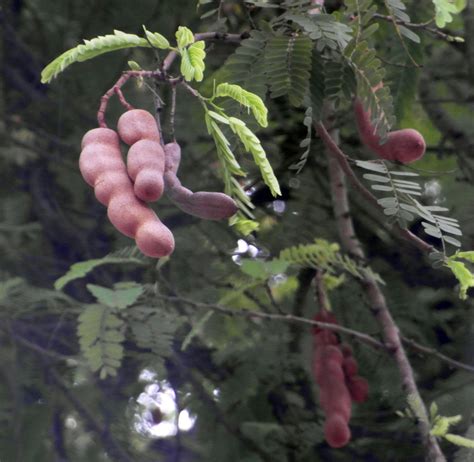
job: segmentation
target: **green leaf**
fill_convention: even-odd
[[[463,1],[457,4],[451,0],[432,0],[435,8],[435,17],[436,25],[441,28],[445,27],[446,24],[453,21],[452,15],[457,13],[461,11],[463,6]],[[458,8],[461,7],[461,9]]]
[[[465,300],[467,297],[467,290],[472,287],[474,287],[474,276],[465,265],[464,263],[448,259],[445,263],[446,266],[449,267],[459,282],[460,286],[460,290],[459,295],[462,300]]]
[[[143,292],[143,286],[142,286],[132,282],[125,285],[116,285],[114,289],[112,289],[92,284],[87,284],[87,289],[96,297],[97,301],[111,308],[123,309],[133,304]]]
[[[130,34],[115,30],[113,35],[100,36],[89,40],[84,40],[84,44],[79,45],[65,52],[55,59],[44,68],[41,74],[41,83],[48,83],[60,73],[64,71],[67,67],[76,62],[86,61],[102,54],[122,49],[137,47],[151,47],[147,40],[136,35]]]
[[[101,259],[94,259],[76,263],[72,265],[67,273],[55,281],[54,286],[55,290],[60,290],[67,284],[72,281],[86,276],[91,271],[98,266],[109,264],[129,264],[144,265],[147,263],[137,258],[125,258],[107,257],[107,256]]]
[[[217,86],[215,97],[229,97],[237,101],[242,105],[250,109],[258,123],[263,127],[267,127],[268,123],[267,119],[268,111],[262,99],[257,95],[245,90],[241,87],[239,85],[226,83],[222,83]]]
[[[474,251],[458,251],[457,253],[450,258],[454,258],[453,259],[461,258],[471,262],[474,263]]]
[[[195,80],[199,82],[203,80],[203,76],[205,68],[204,60],[206,55],[205,48],[205,41],[199,41],[194,43],[186,50],[181,51],[182,54],[181,71],[187,81]]]
[[[186,27],[182,26],[179,26],[177,31],[175,35],[177,40],[177,44],[180,49],[184,49],[187,46],[193,43],[194,43],[194,36],[191,30]]]
[[[258,138],[246,125],[243,121],[234,117],[230,117],[229,119],[230,126],[233,132],[236,133],[243,144],[246,150],[252,154],[255,162],[259,168],[263,179],[265,183],[269,188],[273,196],[281,195],[280,187],[278,181],[268,160],[265,152]]]
[[[448,434],[444,435],[445,439],[458,446],[460,446],[470,448],[474,448],[474,440],[466,438],[462,436],[453,434]]]
[[[148,40],[152,46],[161,49],[168,49],[170,48],[170,44],[168,40],[162,35],[156,32],[155,33],[148,31],[144,25],[142,26]]]

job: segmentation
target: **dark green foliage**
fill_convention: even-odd
[[[288,95],[290,103],[295,106],[300,106],[305,98],[308,88],[309,73],[311,66],[311,59],[312,41],[308,38],[303,36],[297,37],[291,37],[277,36],[270,39],[265,51],[265,68],[272,98]]]
[[[343,334],[370,385],[369,402],[354,406],[351,422],[352,440],[347,447],[332,451],[324,441],[317,389],[311,374],[311,326],[280,319],[288,315],[311,319],[317,311],[313,278],[315,269],[325,269],[331,306],[341,325],[380,338],[380,331],[358,281],[363,273],[380,277],[391,313],[403,335],[460,361],[471,362],[473,319],[469,288],[470,253],[449,260],[467,268],[462,287],[446,268],[437,269],[397,235],[386,216],[403,219],[410,230],[441,248],[438,230],[447,244],[462,227],[464,246],[472,248],[472,161],[467,154],[456,174],[458,156],[469,153],[470,145],[458,148],[456,134],[472,139],[471,106],[463,100],[473,93],[466,54],[472,45],[446,45],[420,29],[414,30],[423,40],[419,46],[400,28],[403,43],[392,22],[372,18],[373,13],[387,14],[386,2],[399,19],[404,11],[395,1],[347,0],[343,3],[329,0],[323,16],[307,17],[309,1],[241,2],[200,1],[200,11],[184,0],[117,2],[29,0],[3,2],[0,20],[4,40],[0,89],[0,426],[0,460],[6,462],[106,462],[257,462],[372,461],[417,462],[425,458],[414,420],[406,414],[407,398],[392,356]],[[251,32],[241,43],[207,42],[203,83],[190,82],[207,99],[220,82],[235,83],[260,96],[268,108],[268,125],[256,132],[283,192],[276,203],[252,158],[229,127],[220,126],[233,151],[226,165],[236,176],[228,175],[224,186],[213,139],[207,132],[201,103],[178,84],[174,132],[184,151],[179,176],[192,190],[234,190],[255,220],[245,223],[252,232],[244,237],[226,223],[204,222],[182,214],[165,198],[152,206],[176,237],[176,250],[170,259],[146,259],[108,224],[105,211],[79,176],[77,164],[82,134],[95,127],[99,99],[133,60],[143,69],[156,69],[156,51],[162,61],[167,53],[144,46],[108,53],[71,66],[48,86],[39,84],[41,69],[56,56],[87,38],[107,35],[116,28],[143,37],[143,27],[164,35],[173,45],[176,28],[182,24],[194,31]],[[364,185],[390,185],[390,190],[375,189],[382,210],[366,204],[355,188],[350,190],[351,213],[368,259],[363,262],[331,245],[339,240],[332,209],[324,148],[313,129],[311,119],[320,121],[325,101],[335,106],[341,147]],[[439,172],[434,189],[426,178],[394,166],[375,172],[373,163],[354,165],[363,155],[357,141],[350,107],[356,94],[377,120],[382,134],[391,128],[394,110],[404,124],[420,123],[430,149],[420,169]],[[463,416],[448,432],[472,439],[472,374],[451,367],[436,356],[407,349],[425,403],[437,402],[440,416]],[[427,86],[456,103],[438,103],[459,125],[459,131],[432,128],[425,113],[413,112],[418,72],[427,72]],[[151,81],[130,81],[121,89],[132,106],[154,111]],[[251,101],[234,92],[237,102],[218,97],[214,102],[255,130]],[[163,437],[151,434],[160,419],[173,430],[178,418],[176,406],[197,419],[186,427],[183,413],[180,432]],[[170,141],[170,87],[159,83],[164,141]],[[442,439],[442,447],[449,461],[471,461],[473,452]],[[124,110],[113,97],[106,121],[112,128]],[[412,12],[420,3],[404,0],[413,22],[428,21],[430,9],[418,19]],[[414,70],[402,42],[417,62],[427,64],[422,70]],[[438,55],[450,60],[445,69],[434,61]],[[170,76],[180,74],[179,58],[170,69]],[[281,316],[278,320],[255,316],[249,312]],[[385,88],[374,93],[372,89],[383,80]],[[299,174],[287,167],[304,165]],[[436,253],[434,263],[442,263],[443,255]],[[464,35],[461,19],[455,27]],[[465,288],[467,301],[458,299]],[[201,12],[212,13],[199,21]]]

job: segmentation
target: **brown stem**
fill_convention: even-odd
[[[408,404],[417,418],[417,424],[426,452],[426,460],[432,462],[445,462],[446,460],[435,437],[430,434],[430,425],[427,411],[421,397],[414,378],[414,374],[402,344],[398,328],[391,315],[384,296],[378,284],[371,275],[365,275],[361,283],[370,304],[371,310],[381,329],[384,341],[398,367],[402,380],[403,388],[407,395]],[[326,151],[329,167],[329,174],[333,207],[340,239],[344,248],[351,254],[365,260],[364,252],[355,232],[349,206],[344,174],[338,159],[328,147]],[[322,124],[319,124],[320,132]]]

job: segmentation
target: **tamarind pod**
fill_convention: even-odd
[[[107,206],[113,196],[117,196],[121,192],[126,192],[129,194],[133,194],[133,185],[126,171],[119,170],[121,171],[110,171],[104,172],[97,177],[94,186],[94,192],[98,201],[104,205]]]
[[[103,144],[115,147],[119,147],[120,145],[118,134],[114,130],[107,128],[97,128],[89,130],[83,137],[81,144],[81,151],[87,145],[96,143],[99,144]]]
[[[173,252],[175,244],[174,238],[172,233],[156,216],[156,219],[152,221],[146,221],[139,226],[135,235],[136,243],[141,252],[150,257],[158,258],[170,255]]]
[[[121,139],[128,145],[132,145],[142,139],[147,139],[154,140],[158,142],[160,141],[159,131],[155,120],[152,114],[147,111],[139,109],[134,109],[125,112],[119,119],[117,125],[117,129]]]
[[[352,347],[346,343],[342,344],[341,344],[340,348],[344,356],[344,357],[348,357],[352,356],[353,352],[352,351]]]
[[[350,441],[351,437],[351,433],[346,421],[345,421],[343,417],[338,414],[333,414],[326,419],[324,426],[324,433],[326,441],[331,448],[340,448],[346,445]]]
[[[320,345],[338,345],[339,341],[337,336],[334,332],[327,330],[321,330],[320,332],[313,336],[313,340],[314,344],[316,347]]]
[[[164,149],[165,153],[165,172],[170,171],[176,175],[180,164],[181,156],[181,149],[178,143],[174,142],[165,145]]]
[[[132,190],[129,190],[112,197],[109,203],[107,212],[110,221],[118,230],[128,237],[135,238],[137,246],[145,255],[156,258],[170,255],[174,249],[174,237],[170,230],[163,224],[152,210],[135,196]]]
[[[101,174],[108,172],[122,172],[126,174],[126,168],[120,152],[119,146],[110,145],[99,143],[94,143],[92,144],[86,144],[79,157],[79,169],[84,179],[90,186],[94,186],[97,179]]]
[[[165,153],[159,142],[147,139],[141,139],[136,142],[130,147],[127,157],[127,170],[130,177],[134,182],[134,191],[137,197],[146,202],[157,201],[161,196],[164,189],[164,185],[163,174],[165,166]]]
[[[181,183],[175,174],[170,170],[164,174],[165,190],[170,199],[182,210],[187,213],[204,219],[215,220],[219,220],[224,218],[228,218],[236,213],[238,209],[237,205],[234,200],[225,194],[216,192],[200,192],[194,193],[181,185]]]
[[[385,143],[381,145],[381,140],[371,122],[370,111],[365,111],[360,100],[356,100],[354,106],[355,116],[358,130],[362,143],[380,158],[392,161],[398,161],[405,164],[413,162],[419,159],[424,155],[426,148],[426,144],[422,135],[417,131],[413,129],[405,129],[389,132]]]
[[[320,385],[322,381],[322,377],[332,374],[338,377],[342,380],[344,379],[344,374],[342,368],[343,355],[336,346],[330,345],[323,345],[315,349],[313,356],[313,373],[315,380]]]
[[[343,363],[342,364],[345,375],[350,378],[356,375],[358,371],[358,365],[355,359],[351,356],[349,357],[344,357]]]
[[[349,391],[351,398],[354,402],[365,402],[368,398],[368,394],[369,388],[368,381],[364,378],[360,376],[350,377],[347,381],[347,387]]]
[[[351,416],[352,400],[350,393],[348,390],[344,381],[327,378],[320,384],[319,397],[320,405],[326,416],[328,416],[337,413],[344,417],[345,422],[349,422]]]

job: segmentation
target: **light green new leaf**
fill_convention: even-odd
[[[182,26],[179,26],[177,31],[175,35],[177,40],[177,44],[180,49],[182,49],[191,44],[194,43],[194,36],[191,30],[186,27]]]
[[[435,17],[436,25],[440,28],[453,21],[452,15],[456,14],[462,10],[462,2],[458,6],[455,1],[449,0],[432,0],[435,7],[436,19]],[[461,7],[461,9],[458,8]]]
[[[230,117],[229,120],[230,126],[232,130],[239,138],[243,144],[246,150],[252,154],[255,162],[259,168],[263,179],[265,183],[270,189],[271,193],[275,197],[281,194],[279,183],[267,158],[264,150],[258,138],[246,125],[243,121],[234,117]]]
[[[87,284],[87,289],[96,297],[97,301],[111,308],[123,309],[133,304],[143,292],[143,287],[135,283],[126,283],[128,284],[117,285],[112,289],[92,284]]]
[[[263,127],[268,127],[268,122],[267,117],[268,111],[262,99],[257,95],[244,89],[237,84],[221,83],[216,87],[216,97],[229,97],[237,101],[244,106],[250,109],[258,123]]]
[[[192,81],[193,79],[197,81],[202,81],[205,67],[204,59],[207,53],[204,51],[205,45],[204,41],[198,41],[192,45],[187,49],[181,49],[181,67],[180,69],[186,81]]]
[[[84,44],[79,45],[65,52],[55,59],[44,68],[41,74],[41,83],[48,83],[66,68],[76,62],[80,62],[88,60],[102,54],[122,49],[137,47],[151,47],[147,40],[136,35],[130,34],[115,30],[113,35],[100,36],[89,40],[84,40]]]
[[[471,262],[474,263],[474,251],[458,251],[451,257],[456,259],[460,258]]]
[[[446,434],[444,437],[445,439],[458,446],[460,446],[474,449],[474,440],[469,439],[459,435],[451,434]]]
[[[467,291],[470,287],[474,287],[474,276],[465,265],[464,263],[452,260],[447,260],[445,264],[448,268],[449,267],[459,282],[460,286],[460,290],[459,295],[462,300],[465,300],[467,297]]]
[[[161,49],[168,49],[170,48],[170,44],[168,40],[162,35],[156,32],[151,32],[147,30],[145,26],[142,26],[148,40],[154,48],[155,47]]]

